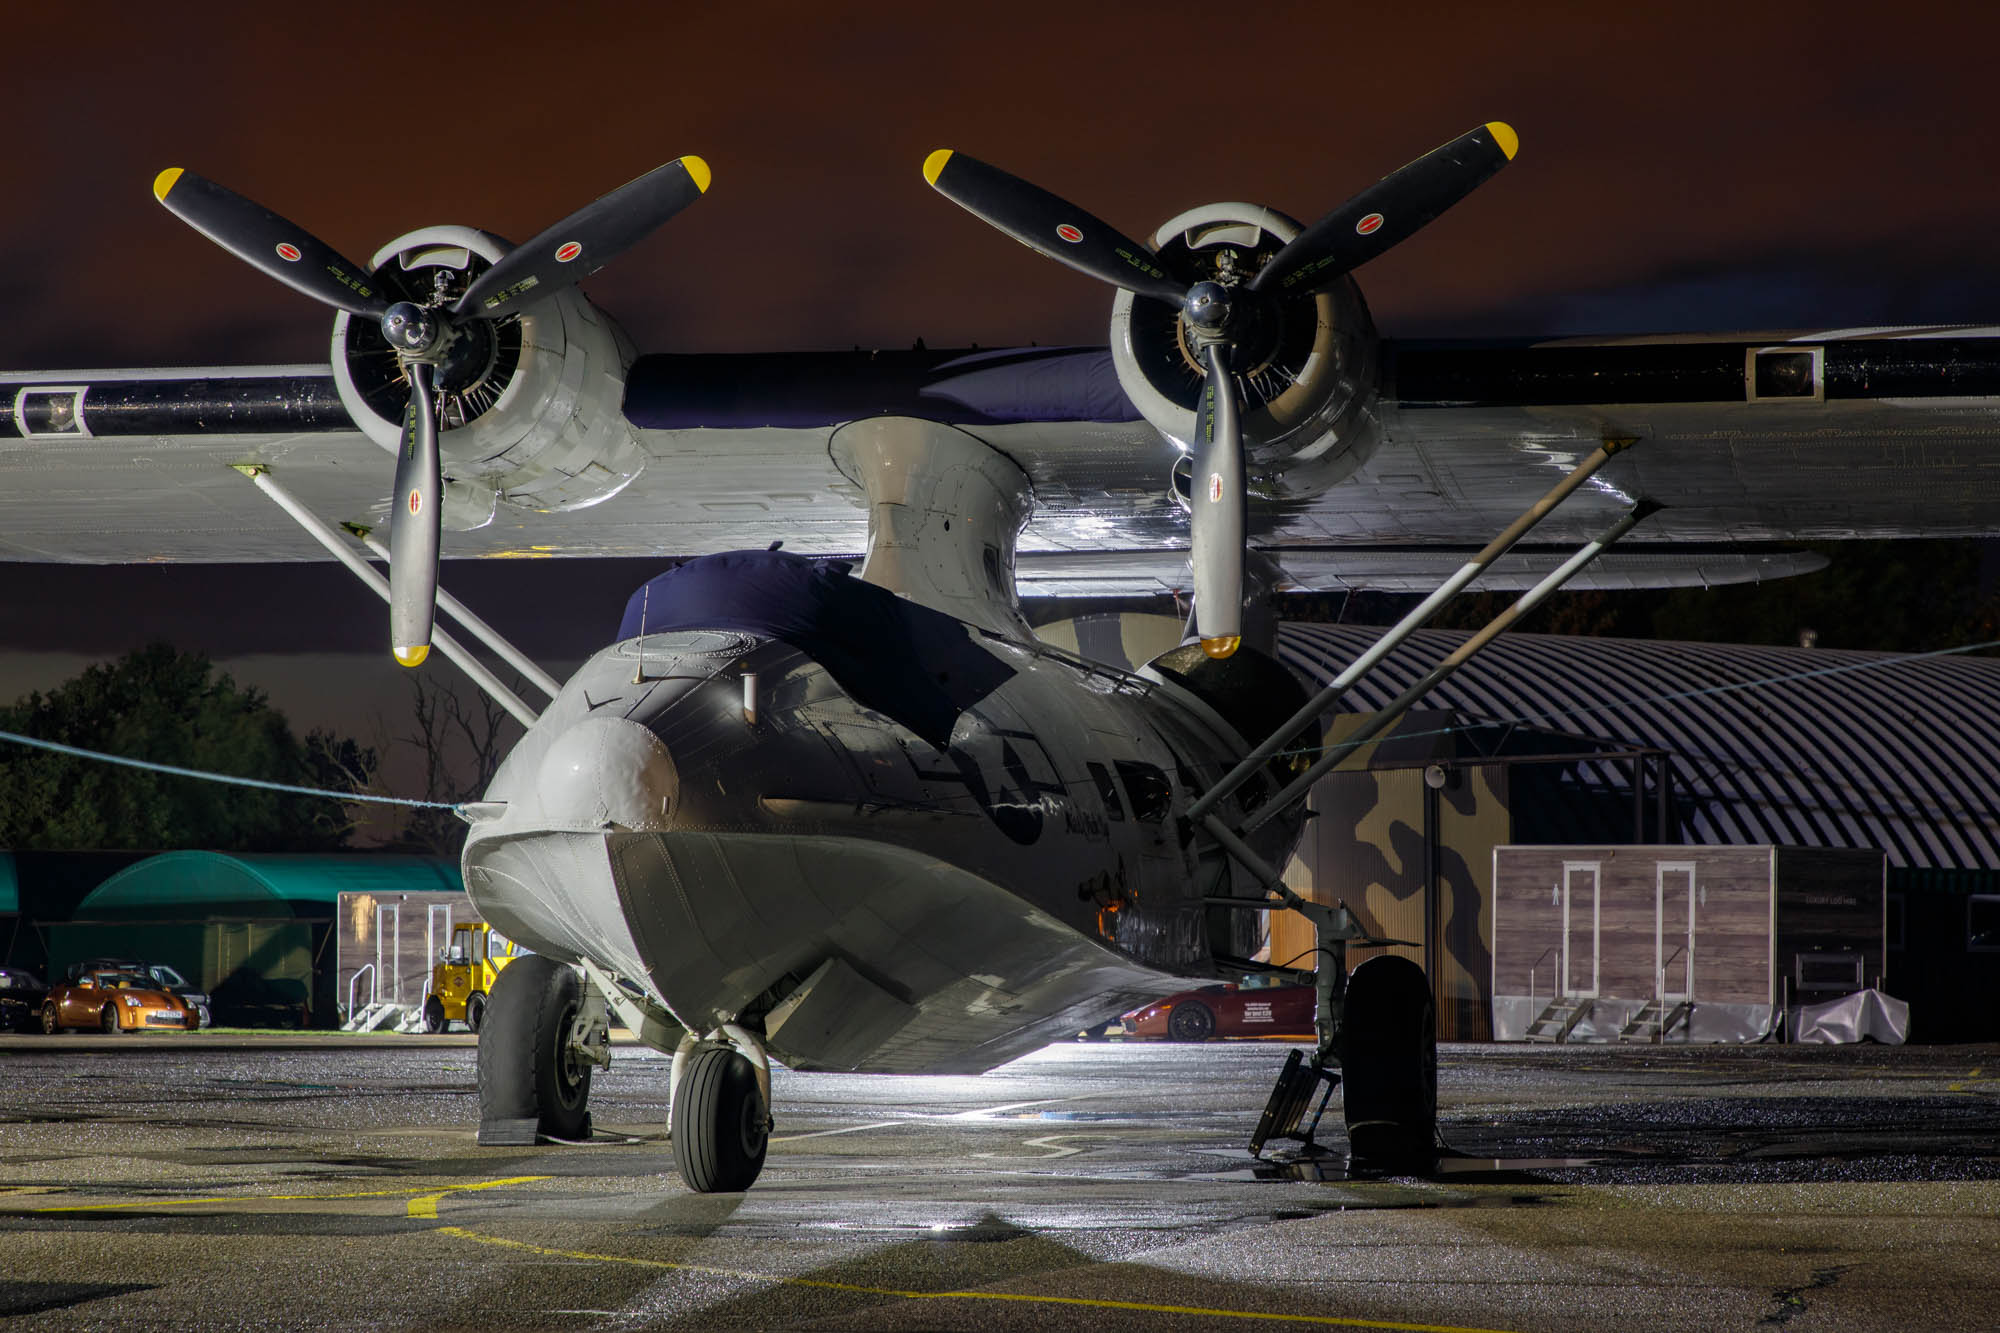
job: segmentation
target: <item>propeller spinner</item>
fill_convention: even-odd
[[[474,321],[499,321],[512,317],[528,304],[573,285],[646,236],[707,191],[712,173],[701,157],[687,156],[658,167],[577,211],[503,256],[449,303],[441,290],[424,302],[390,301],[374,287],[368,272],[288,220],[212,181],[178,167],[161,172],[154,182],[154,195],[174,214],[229,252],[296,290],[352,315],[376,319],[408,378],[410,393],[396,466],[390,525],[391,640],[394,656],[407,667],[421,665],[429,651],[436,598],[443,492],[435,373]]]
[[[1318,220],[1247,276],[1226,269],[1214,278],[1169,269],[1169,261],[1055,195],[979,160],[942,148],[926,158],[923,175],[934,188],[984,221],[1052,259],[1116,287],[1178,307],[1189,344],[1202,360],[1204,376],[1193,456],[1190,520],[1197,634],[1210,657],[1229,657],[1240,645],[1247,492],[1241,421],[1242,397],[1235,375],[1241,356],[1270,325],[1275,302],[1314,295],[1423,227],[1498,171],[1516,152],[1519,140],[1510,126],[1496,120],[1466,134],[1391,173]]]

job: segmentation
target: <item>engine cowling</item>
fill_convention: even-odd
[[[1377,399],[1379,341],[1360,291],[1348,277],[1320,293],[1274,301],[1267,328],[1245,348],[1236,369],[1243,392],[1243,427],[1250,489],[1268,498],[1313,496],[1342,481],[1372,454],[1382,439]],[[1204,373],[1178,308],[1121,290],[1114,301],[1110,345],[1122,388],[1148,422],[1188,455]],[[1298,222],[1273,210],[1240,202],[1199,206],[1170,220],[1151,239],[1156,252],[1176,254],[1185,270],[1213,279],[1227,266],[1246,279],[1300,231]]]
[[[623,409],[624,380],[636,353],[621,329],[571,286],[524,308],[515,320],[469,322],[436,373],[440,411],[439,443],[446,477],[443,526],[463,531],[489,523],[499,502],[541,512],[578,510],[611,498],[638,476],[647,456]],[[340,314],[333,325],[331,359],[338,394],[357,427],[392,454],[399,448],[408,383],[376,320]],[[387,244],[370,259],[372,275],[380,290],[421,301],[440,279],[458,292],[512,248],[498,236],[465,226],[438,226],[413,231]]]

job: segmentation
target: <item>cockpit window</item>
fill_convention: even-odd
[[[1165,773],[1156,766],[1134,761],[1118,760],[1116,764],[1117,773],[1129,796],[1134,816],[1139,822],[1160,823],[1166,819],[1172,805],[1172,787]]]
[[[1123,821],[1125,817],[1123,806],[1116,786],[1108,769],[1100,763],[1092,761],[1086,765],[1110,820]]]

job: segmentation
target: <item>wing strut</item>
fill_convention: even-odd
[[[1318,962],[1315,972],[1317,1049],[1311,1060],[1289,1062],[1278,1080],[1250,1145],[1254,1156],[1273,1138],[1299,1139],[1308,1146],[1344,1060],[1348,989],[1347,945],[1409,944],[1372,938],[1344,903],[1329,905],[1302,898],[1244,838],[1307,795],[1316,781],[1366,744],[1384,734],[1421,699],[1661,506],[1643,498],[1346,738],[1325,748],[1321,757],[1233,830],[1215,812],[1215,806],[1242,777],[1265,762],[1441,605],[1532,526],[1609,457],[1632,441],[1609,441],[1416,610],[1279,729],[1191,809],[1203,831],[1251,873],[1261,891],[1254,897],[1208,897],[1209,906],[1256,911],[1287,908],[1305,917],[1314,927]],[[1385,1165],[1405,1164],[1433,1154],[1434,1106],[1429,1124],[1373,1126],[1371,1138]],[[1369,976],[1370,998],[1380,1003],[1380,987],[1415,986],[1422,997],[1429,993],[1419,968],[1397,961],[1410,974],[1377,971]],[[1357,1125],[1349,1105],[1350,1141]]]
[[[387,602],[391,599],[390,581],[360,556],[337,530],[313,514],[271,478],[269,466],[262,464],[231,464],[233,468],[247,477],[332,555]],[[525,727],[533,727],[539,715],[461,644],[447,634],[437,633],[433,640],[443,655],[460,667],[474,683]],[[496,640],[500,638],[474,616],[468,622],[469,627],[474,620]],[[520,654],[509,645],[506,654],[510,660]],[[440,598],[440,603],[449,611],[452,607]]]
[[[1609,459],[1637,442],[1631,438],[1612,438],[1579,462],[1563,479],[1409,613],[1270,736],[1254,749],[1190,807],[1189,818],[1200,820],[1257,771],[1306,726],[1328,710],[1344,693],[1414,632],[1423,627],[1450,600],[1516,544]]]

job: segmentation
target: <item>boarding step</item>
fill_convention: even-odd
[[[342,1030],[350,1032],[375,1032],[406,1022],[408,1015],[405,1006],[391,1002],[379,1002],[365,1007],[342,1025]]]
[[[1649,1001],[1629,1019],[1621,1029],[1619,1036],[1620,1042],[1648,1042],[1659,1045],[1678,1028],[1690,1020],[1694,1006],[1691,1000],[1675,1000],[1670,1006],[1667,1000],[1656,999]]]
[[[1525,1031],[1523,1039],[1533,1042],[1564,1043],[1596,1003],[1594,998],[1557,997],[1552,999]]]

